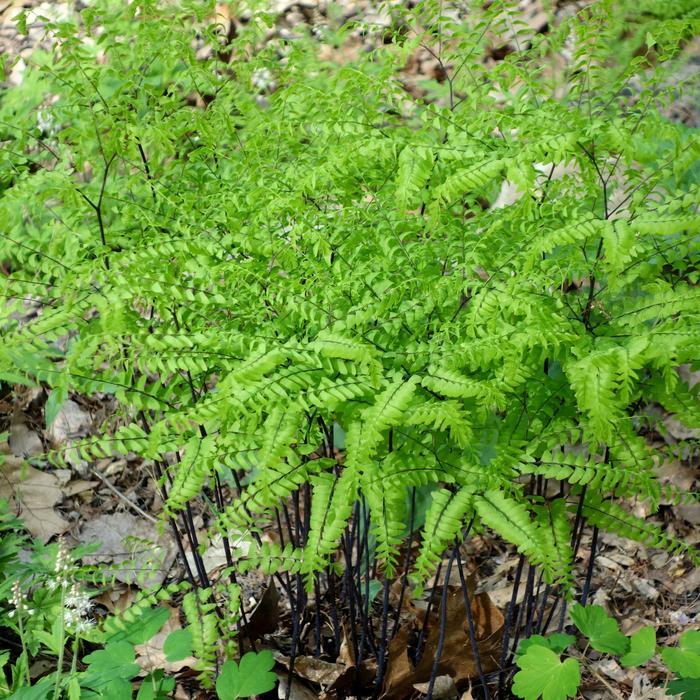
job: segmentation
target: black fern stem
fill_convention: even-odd
[[[529,637],[533,630],[533,626],[535,625],[535,614],[537,611],[538,603],[543,596],[545,595],[541,594],[543,579],[543,571],[540,570],[537,581],[535,593],[534,595],[532,608],[528,610],[528,613],[526,621],[526,627],[525,638]],[[547,590],[548,586],[544,588]]]
[[[517,597],[520,585],[520,581],[525,563],[525,559],[524,555],[520,555],[514,580],[513,591],[507,610],[505,622],[499,666],[500,668],[498,678],[498,695],[502,698],[505,688],[506,672],[506,664],[509,654],[509,650],[510,634],[514,615],[517,604]]]
[[[338,614],[338,599],[336,593],[336,577],[335,572],[331,569],[327,574],[327,583],[326,590],[328,599],[330,602],[330,615],[333,628],[334,642],[334,656],[336,657],[340,654],[341,636],[340,624]]]
[[[189,501],[183,514],[183,520],[187,525],[192,551],[202,584],[202,588],[210,588],[210,582],[202,557],[199,551],[199,544],[194,523],[194,518]]]
[[[447,596],[451,571],[454,560],[458,550],[454,549],[452,552],[448,561],[446,572],[445,582],[442,588],[440,614],[440,623],[437,647],[431,670],[426,696],[426,700],[432,700],[435,680],[437,676],[441,657],[444,645],[446,628]]]
[[[597,546],[599,531],[597,526],[594,526],[593,530],[591,548],[585,581],[581,596],[581,605],[585,606],[589,595],[593,572],[596,555]]]
[[[181,534],[174,518],[170,515],[168,519],[173,533],[180,558],[188,579],[193,588],[196,588],[196,582],[188,559],[187,559]],[[168,494],[165,482],[163,466],[158,460],[154,460],[154,465],[163,503],[167,501]],[[146,434],[150,434],[150,426],[144,412],[140,410],[139,415],[143,429]]]
[[[294,534],[292,526],[292,521],[288,506],[286,502],[282,504],[289,541],[291,542],[293,547],[299,547],[298,542]]]
[[[476,667],[479,680],[483,690],[485,700],[490,700],[490,695],[486,678],[484,674],[481,662],[481,657],[476,638],[476,633],[467,584],[465,580],[464,573],[460,562],[458,569],[466,616],[468,625],[470,644]],[[456,542],[455,546],[457,549],[458,545]]]
[[[355,620],[356,616],[352,561],[352,541],[350,531],[351,528],[346,528],[343,539],[343,552],[345,560],[345,567],[343,575],[343,590],[345,602],[348,608],[349,626],[350,635],[353,651],[353,658],[358,659],[359,655],[359,648]],[[359,683],[358,669],[356,664],[355,669],[355,683]]]
[[[545,587],[542,597],[538,616],[537,621],[534,628],[536,633],[542,634],[542,628],[546,606],[552,586],[548,583]]]
[[[366,649],[376,657],[378,652],[372,631],[370,612],[369,577],[370,563],[368,530],[369,526],[369,510],[363,498],[359,503],[358,514],[363,525],[364,532],[358,539],[358,547],[356,567],[358,607],[362,629],[359,646],[359,655],[356,666],[360,666]],[[364,566],[365,571],[364,586],[364,595],[363,590],[362,570]]]
[[[514,653],[520,640],[520,636],[523,626],[526,622],[527,615],[531,609],[533,594],[535,567],[528,563],[528,572],[523,600],[518,607],[518,613],[516,622],[513,628],[513,640],[511,644],[511,653]]]
[[[562,632],[564,627],[567,608],[568,607],[567,600],[562,596],[562,605],[559,620],[557,627],[557,632],[560,633]]]
[[[572,530],[572,539],[573,557],[574,561],[580,545],[583,529],[583,520],[582,515],[587,489],[587,485],[584,485],[580,495],[574,522],[574,526]]]
[[[438,565],[435,576],[435,585],[432,587],[422,626],[417,641],[413,659],[414,665],[417,665],[422,655],[422,649],[428,621],[434,601],[435,596],[443,562],[441,561]]]
[[[292,630],[290,652],[289,666],[287,680],[287,686],[285,694],[285,700],[289,700],[292,685],[295,661],[297,656],[298,646],[300,640],[301,620],[303,613],[304,604],[303,589],[303,582],[301,577],[298,573],[296,576],[296,601],[294,601],[294,596],[290,597],[290,601],[292,621]]]
[[[385,577],[383,584],[381,626],[379,635],[377,665],[377,672],[375,680],[375,694],[378,694],[381,688],[384,677],[386,660],[386,655],[388,639],[389,597],[389,579]]]
[[[284,533],[284,529],[282,524],[281,519],[279,508],[274,508],[275,515],[278,535],[280,540],[280,544],[283,550],[286,545]],[[284,575],[288,589],[291,591],[292,586],[290,577],[289,572],[285,571]]]
[[[179,556],[188,579],[194,590],[197,586],[194,576],[185,552],[181,534],[174,519],[169,516],[168,521],[170,525],[178,551]],[[167,491],[164,483],[162,470],[158,461],[154,462],[157,479],[161,484],[160,489],[162,501],[165,503],[167,499]]]
[[[588,486],[584,485],[579,496],[576,513],[572,529],[571,546],[573,551],[572,558],[572,565],[575,560],[580,545],[583,529],[583,522],[582,513],[587,487]],[[566,609],[563,594],[560,589],[555,597],[545,622],[541,627],[539,631],[540,634],[545,634],[549,628],[554,618],[555,613],[560,603],[564,604],[560,612],[559,623],[557,627],[558,631],[562,631],[563,627]]]

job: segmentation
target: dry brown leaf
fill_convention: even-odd
[[[440,634],[440,610],[432,610],[423,653],[418,664],[414,667],[408,654],[409,640],[415,629],[404,626],[389,645],[387,669],[384,686],[384,692],[397,700],[408,696],[416,683],[429,681],[438,647]],[[461,588],[448,588],[446,600],[446,621],[442,651],[437,671],[439,675],[449,675],[457,685],[478,675],[469,635],[467,619],[464,608],[464,600]],[[471,608],[474,624],[476,641],[483,673],[488,673],[498,667],[501,636],[504,618],[485,592],[471,597]]]
[[[38,434],[32,430],[25,424],[22,415],[12,420],[10,427],[8,443],[11,451],[15,456],[25,458],[38,455],[44,451],[44,447]]]
[[[288,687],[289,685],[287,675],[282,676],[278,676],[279,682],[277,691],[279,699],[289,698],[289,700],[317,700],[318,695],[311,690],[296,679],[292,679],[291,688],[289,691],[289,695],[287,696]]]
[[[311,656],[299,656],[295,659],[293,671],[295,675],[319,685],[324,689],[329,687],[334,684],[340,675],[345,672],[347,667],[342,664],[324,661],[322,659]]]
[[[266,588],[255,608],[248,614],[247,621],[247,625],[242,632],[246,637],[256,639],[273,632],[277,629],[279,618],[279,594],[273,580],[271,578]]]
[[[433,685],[432,698],[435,700],[439,700],[449,698],[456,698],[458,691],[452,678],[446,674],[442,676],[437,676]],[[427,695],[429,688],[429,682],[425,683],[413,684],[414,689],[423,694]]]
[[[99,548],[92,554],[82,557],[86,564],[95,564],[109,562],[117,564],[129,562],[123,569],[118,569],[113,572],[116,578],[125,583],[136,583],[141,575],[143,585],[147,587],[162,582],[175,556],[172,543],[165,535],[159,535],[154,524],[129,513],[104,514],[86,523],[78,537],[78,541],[84,544],[99,543]]]
[[[69,439],[80,436],[89,427],[91,420],[89,414],[80,407],[75,401],[69,399],[64,402],[47,432],[47,436],[55,446],[65,443]]]
[[[54,510],[54,506],[62,501],[63,495],[56,478],[53,474],[39,470],[29,465],[23,465],[22,460],[9,456],[5,456],[0,475],[0,497],[8,499],[12,508],[22,519],[28,531],[35,537],[46,543],[51,537],[66,532],[71,524]]]
[[[69,497],[92,489],[101,482],[78,479],[69,483],[61,489],[65,497]]]

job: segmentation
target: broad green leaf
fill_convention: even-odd
[[[601,606],[596,605],[582,606],[576,603],[571,610],[571,617],[579,631],[588,638],[591,646],[598,651],[618,655],[626,654],[629,648],[630,641],[620,632],[617,622],[607,614]]]
[[[526,653],[530,646],[537,645],[550,649],[556,653],[560,654],[568,647],[576,641],[573,635],[558,633],[554,633],[547,636],[537,635],[533,635],[524,640],[519,644],[517,654],[520,655]]]
[[[43,678],[33,685],[20,687],[16,692],[7,698],[7,700],[44,700],[53,689],[54,685],[54,673],[49,677]]]
[[[516,696],[525,700],[564,700],[575,696],[580,683],[580,673],[579,664],[576,659],[569,658],[562,662],[559,654],[545,647],[533,644],[525,653],[517,657],[516,662],[521,670],[515,675],[512,690]]]
[[[174,662],[184,659],[192,654],[192,636],[190,628],[181,628],[170,633],[166,639],[163,646],[163,651],[168,662]]]
[[[700,678],[700,631],[690,630],[683,633],[679,639],[679,646],[668,648],[662,650],[662,657],[664,662],[670,670],[685,679],[691,678],[694,679]]]
[[[694,652],[683,649],[679,647],[664,648],[661,653],[663,661],[670,670],[683,678],[700,678],[700,655]]]
[[[274,659],[270,651],[266,650],[258,653],[248,652],[240,659],[240,665],[233,661],[226,661],[216,682],[216,691],[220,700],[234,700],[248,697],[266,692],[274,688],[277,681],[277,675],[271,671],[274,665]]]
[[[640,666],[647,662],[654,654],[656,650],[656,635],[654,627],[644,627],[630,637],[630,651],[619,660],[623,667],[633,667]]]
[[[679,645],[681,649],[700,655],[700,631],[694,630],[688,630],[681,635],[679,639]]]
[[[132,700],[133,690],[131,681],[121,678],[115,678],[111,681],[106,678],[101,678],[99,683],[92,685],[87,685],[92,679],[85,678],[81,687],[81,700]]]
[[[139,665],[135,663],[135,652],[132,644],[126,641],[109,643],[105,648],[96,651],[84,657],[83,661],[88,665],[87,675],[91,679],[104,679],[108,681],[118,678],[130,679],[139,673],[140,669]]]
[[[700,696],[700,678],[683,678],[674,680],[669,683],[667,688],[670,693],[674,695],[680,695],[683,700],[697,700]]]

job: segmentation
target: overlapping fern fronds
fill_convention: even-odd
[[[583,485],[604,497],[640,496],[659,502],[653,452],[640,432],[647,405],[656,401],[692,428],[700,425],[697,393],[676,372],[679,365],[697,363],[700,328],[698,185],[692,182],[699,137],[659,116],[658,72],[639,59],[612,70],[609,38],[621,29],[606,1],[584,10],[544,37],[526,37],[508,21],[514,3],[475,3],[467,15],[436,15],[438,3],[424,2],[405,16],[395,39],[339,68],[324,64],[312,36],[266,42],[263,12],[242,26],[225,52],[203,4],[135,2],[128,6],[100,0],[78,20],[50,28],[60,37],[26,82],[1,97],[0,283],[3,299],[0,374],[5,382],[40,381],[60,392],[112,393],[122,408],[95,441],[73,446],[86,459],[116,451],[138,453],[160,467],[167,514],[173,517],[203,492],[214,509],[211,526],[251,536],[245,565],[312,575],[330,563],[358,498],[370,508],[375,550],[388,577],[395,573],[406,528],[405,495],[415,485],[434,488],[413,577],[419,585],[469,521],[493,530],[544,569],[548,582],[569,582],[572,557],[567,493],[575,501]],[[303,547],[273,546],[254,537],[302,484],[311,484],[310,529]],[[408,55],[423,43],[434,46],[449,83],[427,85],[426,100],[409,96],[396,78]],[[582,515],[592,523],[676,551],[678,543],[636,521],[607,499],[586,502]],[[543,502],[522,486],[523,475],[564,483],[563,497]],[[573,58],[556,81],[532,66],[539,55],[560,56],[565,49]],[[37,92],[59,96],[45,111],[54,132],[36,136]],[[680,37],[670,31],[657,35],[657,55],[672,59]],[[657,86],[629,100],[622,91],[635,73]],[[508,59],[495,63],[487,57],[499,40],[513,44]],[[104,26],[97,44],[80,40],[85,25]],[[209,498],[222,482],[233,495],[228,503]],[[270,75],[277,87],[259,95],[260,71]],[[502,187],[517,192],[508,204],[494,206]]]

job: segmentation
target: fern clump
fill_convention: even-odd
[[[655,17],[654,62],[642,55],[621,63],[611,52],[622,31],[611,2],[600,1],[534,38],[518,22],[516,2],[471,3],[468,14],[447,13],[447,4],[425,0],[399,18],[401,31],[342,66],[326,63],[312,34],[269,39],[264,5],[228,36],[216,28],[214,3],[99,0],[74,18],[47,25],[54,38],[52,52],[36,54],[28,81],[3,93],[0,105],[2,295],[1,376],[7,381],[42,381],[56,391],[111,394],[121,406],[96,439],[72,446],[86,459],[115,452],[140,454],[155,467],[171,524],[197,550],[196,534],[180,521],[200,495],[211,509],[210,525],[247,549],[228,551],[231,562],[305,577],[310,591],[318,571],[338,567],[335,556],[360,502],[385,576],[396,575],[407,530],[407,499],[416,487],[433,493],[412,575],[419,587],[467,525],[494,530],[543,570],[546,582],[572,584],[572,524],[576,512],[593,525],[677,552],[687,548],[625,510],[625,497],[643,497],[656,506],[665,492],[653,472],[659,455],[644,434],[648,405],[659,404],[689,427],[700,427],[699,398],[676,368],[696,361],[700,335],[698,253],[700,191],[692,173],[700,150],[697,133],[665,119],[659,108],[675,94],[661,79],[696,19]],[[420,98],[406,92],[399,76],[407,58],[426,46],[448,76]],[[303,537],[279,544],[264,541],[264,530],[301,492],[309,493]],[[191,593],[184,610],[201,609],[202,671],[214,663],[203,651],[216,626],[208,595]],[[341,44],[351,31],[326,27],[321,42]],[[490,60],[490,48],[504,40],[514,47],[502,62]],[[53,132],[39,132],[35,116],[43,101]],[[259,88],[259,70],[273,76],[274,88]],[[545,482],[562,485],[555,499]]]

